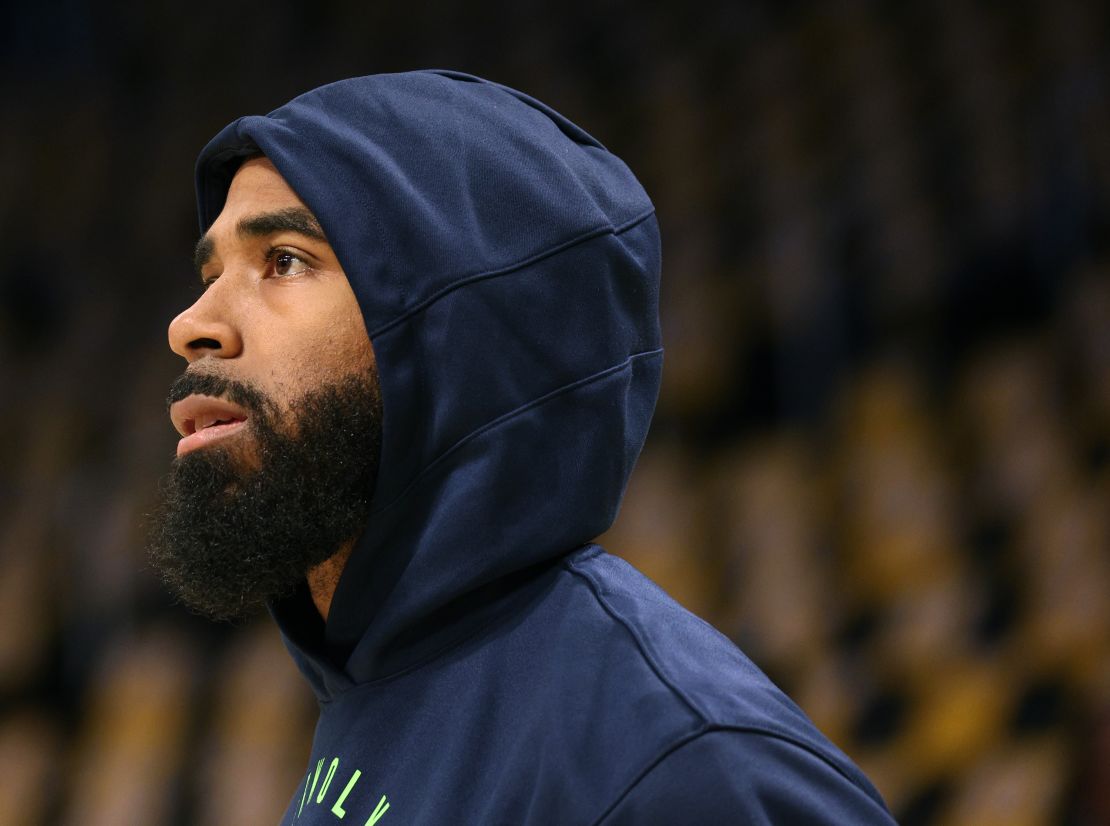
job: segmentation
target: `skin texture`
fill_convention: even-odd
[[[195,303],[171,321],[168,332],[171,349],[190,363],[187,372],[207,373],[254,385],[277,405],[279,415],[291,413],[294,400],[346,375],[371,372],[375,359],[358,303],[336,255],[318,228],[308,227],[303,231],[282,227],[268,230],[264,217],[308,209],[267,158],[257,157],[245,162],[234,177],[222,212],[198,245],[199,274],[207,287]],[[339,547],[331,558],[305,572],[314,604],[324,618],[354,541]],[[250,458],[249,428],[214,443],[224,449],[242,450]]]

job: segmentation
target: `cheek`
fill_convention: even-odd
[[[361,313],[356,305],[353,309],[349,307],[345,307],[334,315],[329,329],[327,346],[335,353],[339,367],[348,373],[368,370],[373,364],[374,359],[371,345]]]
[[[344,309],[339,312],[325,315],[319,324],[314,324],[302,331],[295,355],[290,360],[296,375],[303,376],[306,381],[315,386],[344,377],[353,373],[363,373],[373,366],[373,352],[361,316]]]
[[[373,367],[373,353],[358,304],[344,276],[338,278],[304,283],[305,289],[275,291],[265,304],[264,318],[257,318],[256,332],[259,337],[257,376],[277,402],[287,404],[302,394],[355,373],[365,373]]]

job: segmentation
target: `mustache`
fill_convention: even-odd
[[[171,386],[166,402],[167,411],[174,403],[192,395],[206,395],[225,399],[244,408],[250,412],[261,414],[273,406],[268,397],[255,387],[249,384],[212,373],[191,373],[187,371],[175,380]]]

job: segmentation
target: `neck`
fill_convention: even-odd
[[[327,620],[333,595],[342,573],[353,549],[354,540],[343,544],[334,555],[308,571],[306,577],[313,603],[323,619]]]

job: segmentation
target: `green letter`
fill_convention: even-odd
[[[339,763],[339,758],[337,757],[332,760],[319,793],[316,798],[317,804],[322,803]]]
[[[346,812],[342,807],[342,805],[355,785],[361,775],[361,771],[356,769],[350,779],[340,796],[333,806],[331,812],[341,819],[345,816]]]
[[[315,791],[317,783],[324,759],[323,757],[318,761],[313,778],[311,790],[309,792],[309,797],[311,798]]]
[[[377,805],[370,817],[363,826],[374,826],[381,818],[390,807],[390,804],[387,802],[386,795],[383,795]]]
[[[304,804],[307,796],[308,795],[309,779],[311,776],[311,770],[306,775],[305,783],[305,787],[302,795],[302,799],[298,810],[297,817],[299,818],[303,809]]]

